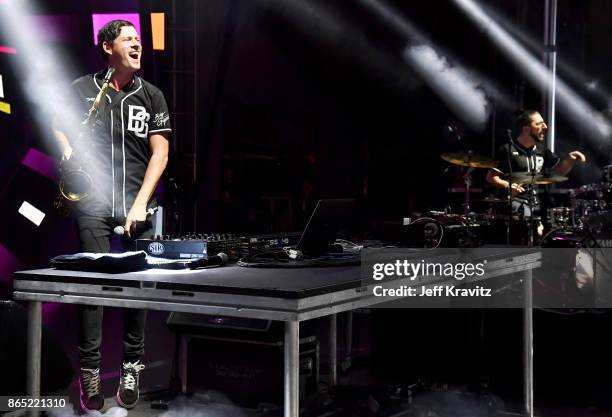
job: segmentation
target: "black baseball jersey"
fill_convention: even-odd
[[[161,91],[155,86],[139,77],[135,76],[120,92],[108,87],[104,99],[100,106],[97,120],[90,135],[90,129],[81,129],[85,134],[79,135],[79,139],[68,137],[74,149],[74,155],[84,160],[83,169],[92,176],[94,184],[92,192],[78,204],[77,208],[83,214],[118,218],[126,217],[142,184],[151,154],[149,143],[149,136],[156,133],[170,133],[171,129],[167,104]],[[71,86],[75,96],[72,101],[73,112],[79,114],[83,121],[101,88],[105,71],[96,74],[84,76],[74,81]],[[153,198],[149,203],[149,208],[157,204]],[[63,130],[61,125],[57,127],[61,131],[69,131],[70,129]]]
[[[528,149],[513,139],[512,145],[506,144],[501,147],[496,154],[496,158],[499,163],[498,169],[505,173],[509,173],[508,164],[508,158],[510,161],[512,173],[524,172],[537,173],[542,173],[552,168],[559,163],[560,158],[548,149],[541,143],[536,143],[534,147]],[[515,196],[520,199],[525,197],[524,193]]]

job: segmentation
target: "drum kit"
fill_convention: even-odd
[[[569,202],[562,206],[549,208],[543,213],[543,218],[537,215],[523,216],[510,215],[511,196],[498,197],[492,196],[477,199],[473,198],[472,178],[471,174],[474,168],[492,169],[498,167],[498,161],[470,152],[445,153],[440,155],[443,160],[451,164],[467,168],[464,176],[465,188],[455,190],[464,193],[462,214],[452,214],[447,210],[443,212],[430,212],[429,216],[433,217],[443,226],[448,223],[456,227],[459,218],[463,228],[480,230],[488,243],[504,243],[498,240],[500,235],[505,235],[505,243],[561,247],[578,247],[597,244],[593,236],[603,232],[612,231],[612,165],[604,167],[603,181],[568,190]],[[502,175],[503,178],[520,185],[527,190],[530,199],[529,204],[532,214],[537,200],[537,186],[559,184],[568,180],[566,176],[538,174],[522,172],[515,172],[508,176]],[[522,234],[519,238],[511,237],[511,229]],[[487,207],[479,211],[472,211],[472,202],[475,207]],[[500,226],[505,228],[505,233],[501,233]]]

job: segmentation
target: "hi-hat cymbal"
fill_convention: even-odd
[[[442,159],[452,164],[476,168],[493,168],[497,166],[498,162],[490,158],[469,152],[454,152],[452,153],[445,153],[440,155]]]
[[[529,184],[538,185],[544,185],[563,182],[568,180],[568,177],[564,176],[556,175],[548,175],[525,172],[517,172],[511,174],[511,182],[523,185]],[[504,174],[502,177],[506,180],[510,178],[510,175]]]

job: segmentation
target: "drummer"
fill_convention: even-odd
[[[509,181],[503,179],[509,171],[507,163],[511,163],[511,174],[540,174],[544,172],[564,176],[572,170],[576,161],[586,162],[586,156],[581,152],[576,150],[571,152],[564,158],[559,157],[545,147],[544,141],[548,128],[541,114],[535,110],[521,110],[515,113],[516,119],[516,133],[518,137],[512,139],[511,143],[507,143],[501,147],[496,155],[496,159],[499,163],[498,168],[491,169],[487,174],[487,181],[497,188],[508,189]],[[512,204],[513,214],[531,216],[529,201],[529,196],[526,184],[513,182],[511,187],[513,199]],[[536,200],[532,208],[537,209],[540,203]]]

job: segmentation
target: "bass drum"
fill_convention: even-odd
[[[595,247],[597,244],[593,237],[588,235],[586,232],[579,228],[557,228],[552,230],[542,237],[540,246],[544,248],[588,248]]]
[[[551,307],[558,308],[581,308],[594,306],[595,300],[595,269],[594,248],[597,244],[592,235],[579,228],[566,228],[564,229],[554,229],[545,235],[541,243],[541,248],[550,248],[551,250],[543,250],[542,257],[542,266],[540,270],[540,281],[549,292],[556,293],[558,297]]]
[[[419,217],[404,227],[403,238],[403,245],[411,247],[436,248],[440,247],[451,248],[477,247],[483,244],[480,225],[476,224],[470,224],[463,215],[455,214],[449,214],[433,211],[435,212],[429,212],[427,217]]]

